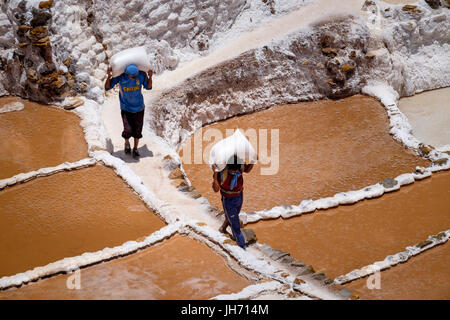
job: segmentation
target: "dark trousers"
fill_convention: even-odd
[[[239,215],[243,202],[243,194],[241,191],[241,194],[237,196],[232,197],[228,197],[222,196],[222,202],[223,208],[225,212],[225,216],[228,222],[231,227],[233,235],[235,238],[237,243],[240,247],[245,248],[245,240],[240,227]]]
[[[121,110],[121,116],[122,116],[124,131],[123,129],[122,136],[123,138],[128,139],[131,137],[138,139],[142,138],[142,133],[144,113],[144,108],[142,111],[134,113],[128,112],[124,110]]]

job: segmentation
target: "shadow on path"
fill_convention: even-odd
[[[121,159],[125,162],[130,163],[138,163],[141,158],[152,157],[154,156],[152,151],[148,149],[147,145],[145,143],[144,145],[138,148],[139,154],[140,152],[140,157],[136,159],[133,158],[131,154],[125,154],[124,149],[116,151],[111,153],[112,155]]]

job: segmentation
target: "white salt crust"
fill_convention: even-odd
[[[21,173],[14,176],[13,177],[0,180],[0,190],[13,185],[26,182],[27,181],[39,177],[51,175],[59,172],[64,171],[78,169],[83,167],[95,165],[96,160],[92,158],[86,158],[79,161],[73,163],[67,162],[61,164],[57,166],[53,167],[42,168],[37,170],[25,173]]]
[[[439,238],[435,235],[428,237],[427,241],[431,242],[421,248],[417,245],[410,246],[406,247],[404,251],[391,255],[387,256],[383,261],[377,261],[372,264],[359,269],[354,270],[344,275],[337,277],[334,281],[335,284],[344,284],[352,281],[392,267],[400,263],[404,263],[405,262],[412,257],[417,255],[434,247],[441,244],[447,242],[450,236],[450,230],[447,230],[439,234],[444,234]]]

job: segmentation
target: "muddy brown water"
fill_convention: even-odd
[[[408,186],[404,186],[398,191],[386,194],[379,198],[367,200],[351,205],[322,210],[285,220],[281,219],[262,221],[247,225],[254,230],[259,242],[268,244],[274,248],[289,252],[295,258],[313,266],[317,272],[324,272],[330,277],[334,278],[378,261],[384,260],[386,256],[404,251],[406,246],[410,246],[425,240],[430,236],[450,228],[449,210],[450,206],[450,171],[435,173],[431,177]]]
[[[205,245],[193,239],[177,235],[172,238],[147,249],[119,259],[89,267],[80,271],[80,290],[68,290],[66,284],[70,275],[61,275],[24,286],[18,289],[11,289],[4,291],[0,291],[0,299],[207,299],[217,295],[238,292],[251,283],[228,268],[223,259]]]
[[[346,285],[347,288],[359,294],[361,299],[382,299],[389,300],[398,299],[419,300],[433,299],[446,300],[450,299],[450,274],[448,270],[450,263],[450,244],[447,242],[409,259],[406,263],[400,264],[392,268],[382,271],[379,278],[379,289],[370,289],[368,288],[367,283],[368,279],[371,288],[377,283],[373,279],[365,278],[357,280]]]
[[[0,102],[0,107],[13,102],[22,102],[25,106],[24,110],[0,113],[0,179],[8,178],[20,173],[58,165],[64,162],[75,162],[88,156],[88,150],[83,131],[79,124],[81,119],[74,113],[54,107],[42,105],[15,97],[1,97]]]
[[[392,138],[389,133],[389,121],[385,110],[379,102],[371,97],[358,95],[336,101],[326,100],[278,106],[258,112],[233,118],[207,126],[203,130],[210,128],[220,129],[225,138],[226,129],[267,129],[269,138],[267,145],[271,145],[270,129],[279,129],[279,169],[276,175],[261,175],[261,168],[267,168],[271,165],[257,164],[251,173],[244,175],[244,201],[243,210],[247,212],[266,209],[285,204],[297,204],[306,199],[316,199],[333,195],[339,192],[359,189],[376,183],[388,177],[395,177],[403,173],[414,171],[416,166],[428,166],[430,162],[415,155]],[[219,195],[213,192],[211,187],[212,173],[207,163],[203,164],[184,164],[184,168],[194,187],[214,205],[221,208]],[[191,145],[191,159],[195,159],[192,138],[185,143]],[[209,145],[210,141],[203,141],[203,151]],[[273,151],[269,148],[268,155]]]
[[[0,277],[15,274],[65,258],[79,255],[85,252],[91,252],[114,246],[149,235],[166,224],[145,206],[138,196],[110,168],[99,165],[88,168],[59,173],[46,177],[38,178],[22,184],[6,188],[0,192]]]

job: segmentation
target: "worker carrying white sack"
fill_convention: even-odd
[[[215,193],[220,190],[222,203],[225,214],[225,220],[219,231],[226,234],[226,228],[230,225],[232,232],[232,238],[239,246],[245,250],[245,240],[240,227],[239,215],[243,202],[243,173],[249,173],[252,169],[257,160],[257,155],[250,143],[240,131],[236,130],[232,136],[220,141],[211,148],[209,161],[213,172],[213,182],[212,187]]]
[[[142,137],[142,133],[145,105],[141,90],[143,86],[147,90],[152,90],[152,78],[153,72],[151,69],[146,51],[144,47],[138,47],[122,51],[113,56],[110,60],[110,66],[108,69],[108,76],[105,85],[105,91],[111,90],[116,84],[120,85],[119,96],[122,120],[124,129],[121,136],[125,139],[124,154],[131,154],[131,149],[129,139],[134,138],[133,158],[138,158],[140,155],[138,149],[138,145],[139,141]]]

